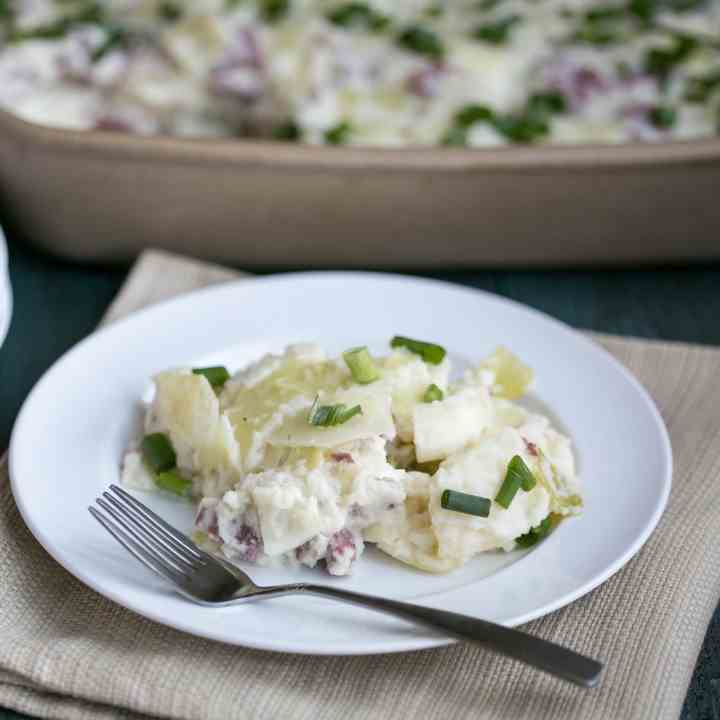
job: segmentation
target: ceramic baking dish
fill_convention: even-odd
[[[318,147],[244,140],[190,140],[57,130],[31,125],[0,111],[0,185],[4,210],[14,227],[39,246],[58,255],[83,260],[126,260],[148,245],[246,266],[371,266],[420,268],[441,267],[646,263],[720,257],[720,139],[678,143],[611,146],[505,148],[496,150],[430,149],[379,150]]]

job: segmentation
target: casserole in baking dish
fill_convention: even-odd
[[[485,57],[529,56],[533,50],[508,55],[504,43],[518,43],[532,31],[524,7],[554,9],[553,21],[574,34],[569,53],[577,52],[577,32],[595,39],[582,52],[609,57],[622,51],[612,33],[641,32],[628,62],[613,61],[612,71],[590,73],[572,62],[550,73],[523,75],[523,82],[493,84],[484,70],[482,96],[426,75],[444,74],[457,52],[449,31],[439,31],[462,3],[446,3],[438,10],[419,2],[365,6],[379,14],[416,13],[373,30],[371,16],[355,2],[347,25],[332,20],[337,3],[310,22],[351,43],[368,42],[402,59],[385,74],[402,71],[402,92],[381,97],[408,111],[392,114],[370,94],[350,102],[330,88],[330,100],[317,100],[293,80],[284,105],[272,91],[255,102],[234,98],[235,126],[224,123],[229,91],[245,88],[258,64],[243,28],[235,27],[216,64],[202,76],[220,114],[214,116],[204,104],[149,113],[147,99],[173,97],[177,85],[161,76],[134,106],[127,92],[99,91],[93,75],[113,57],[130,52],[125,27],[114,36],[92,19],[94,3],[58,3],[78,14],[54,27],[52,19],[34,19],[40,35],[11,42],[8,54],[33,46],[62,45],[70,55],[49,65],[73,76],[47,95],[25,86],[4,84],[5,94],[21,93],[5,105],[34,123],[0,112],[0,178],[4,210],[25,235],[54,252],[84,259],[125,259],[149,244],[247,265],[361,265],[423,267],[480,264],[559,264],[680,259],[715,255],[720,209],[715,201],[719,177],[720,140],[661,141],[710,134],[718,96],[712,73],[715,53],[695,17],[717,18],[718,2],[687,3],[671,20],[688,24],[685,30],[664,31],[665,45],[643,25],[643,3],[609,7],[581,2],[525,3],[509,0],[482,5],[463,42]],[[205,3],[135,3],[165,14],[166,33],[184,54],[204,60],[176,37],[187,23],[206,23],[222,10],[197,12]],[[74,130],[41,127],[47,110],[72,109]],[[290,18],[264,19],[260,36],[297,32]],[[233,17],[269,12],[265,4],[249,0],[232,9]],[[229,134],[284,135],[303,143],[225,137]],[[301,13],[327,4],[295,1],[288,11]],[[435,34],[405,34],[423,11],[422,28]],[[665,2],[652,20],[667,22]],[[169,135],[144,137],[110,129]],[[522,17],[504,26],[502,13]],[[196,98],[192,83],[179,95]],[[662,142],[617,142],[641,138]],[[42,9],[47,3],[20,3]]]
[[[0,21],[0,106],[29,121],[62,128],[119,130],[147,135],[265,137],[309,143],[396,147],[440,144],[478,147],[533,143],[606,143],[696,138],[716,135],[720,121],[720,3],[712,0],[400,0],[76,0],[3,0],[4,16]]]

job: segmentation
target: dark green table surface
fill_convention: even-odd
[[[618,334],[720,345],[720,264],[682,268],[611,271],[470,271],[458,273],[434,273],[433,276],[498,293],[543,310],[577,327]],[[13,321],[7,341],[0,351],[0,448],[7,446],[13,421],[25,396],[42,373],[58,356],[93,329],[126,276],[127,267],[101,268],[81,266],[48,258],[15,241],[10,240],[10,262],[15,301]],[[683,711],[683,720],[720,720],[720,608],[709,629]],[[22,716],[0,709],[0,720],[15,720]]]

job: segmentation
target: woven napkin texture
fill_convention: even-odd
[[[9,487],[6,468],[0,466],[0,705],[41,717],[76,720],[154,716],[189,720],[274,719],[300,720],[505,719],[560,720],[636,718],[678,718],[704,634],[720,594],[720,492],[716,491],[720,468],[720,350],[675,344],[597,337],[599,341],[636,374],[653,395],[669,427],[677,465],[669,505],[656,531],[636,558],[602,586],[571,605],[526,626],[529,631],[607,661],[603,685],[588,692],[477,648],[463,645],[396,655],[357,657],[306,657],[244,649],[193,637],[141,618],[92,592],[54,562],[33,538],[18,515]],[[185,290],[237,277],[230,271],[162,253],[150,252],[141,257],[105,321]]]

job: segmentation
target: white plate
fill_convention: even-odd
[[[7,252],[4,234],[0,227],[0,345],[1,347],[9,329],[12,310],[12,295],[7,262]]]
[[[653,403],[640,384],[607,353],[566,326],[529,308],[488,294],[438,282],[393,276],[357,273],[307,273],[246,280],[200,291],[150,308],[89,337],[59,360],[38,383],[23,407],[13,432],[10,460],[13,492],[26,523],[48,552],[68,570],[97,591],[147,617],[198,635],[256,648],[316,654],[360,654],[408,650],[447,644],[447,639],[376,613],[315,598],[287,597],[247,606],[216,610],[196,606],[175,595],[123,551],[92,519],[86,508],[106,486],[118,480],[120,458],[138,420],[138,400],[148,391],[150,375],[169,366],[224,362],[233,368],[292,342],[316,340],[335,353],[360,343],[382,350],[391,336],[399,333],[443,343],[459,361],[477,360],[502,342],[537,371],[537,401],[546,404],[575,441],[588,504],[583,516],[563,523],[554,534],[527,554],[490,554],[447,576],[434,576],[416,571],[378,553],[368,552],[351,578],[333,579],[315,570],[250,570],[259,582],[305,578],[470,614],[513,626],[539,617],[587,593],[623,566],[642,546],[660,518],[670,490],[672,457],[667,432]],[[192,512],[185,504],[146,495],[143,499],[178,526],[189,528]]]

